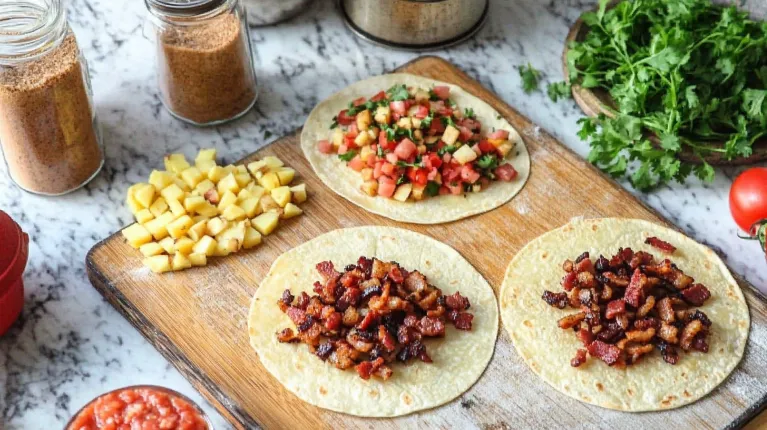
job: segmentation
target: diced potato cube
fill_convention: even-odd
[[[215,148],[207,148],[205,149],[201,149],[195,159],[195,165],[201,161],[215,161],[217,153]]]
[[[289,219],[299,215],[304,212],[300,209],[300,208],[292,203],[288,203],[285,207],[282,216],[283,219]]]
[[[262,236],[255,228],[251,227],[247,227],[246,230],[244,239],[243,244],[243,248],[248,249],[252,248],[260,244],[262,240]]]
[[[184,207],[188,213],[192,213],[196,212],[198,208],[202,207],[208,202],[201,196],[189,196],[184,199]]]
[[[365,168],[360,171],[360,173],[364,181],[372,180],[374,171],[372,168]]]
[[[176,184],[171,184],[162,190],[161,193],[162,197],[166,200],[166,204],[173,200],[177,201],[181,201],[185,194],[183,190]]]
[[[175,252],[175,241],[170,237],[165,237],[165,238],[159,241],[158,244],[162,247],[164,251],[170,255],[174,254]]]
[[[260,199],[259,198],[251,197],[239,203],[239,205],[245,212],[247,217],[252,218],[257,215],[261,213],[261,207],[259,203]]]
[[[232,238],[218,243],[217,250],[216,248],[215,255],[218,256],[223,257],[235,252],[239,251],[242,246],[241,242],[236,239]]]
[[[152,214],[154,218],[158,217],[170,209],[166,201],[163,197],[158,197],[152,204],[149,209]]]
[[[397,126],[403,129],[411,130],[413,128],[413,124],[411,118],[409,117],[401,117],[397,123]]]
[[[203,236],[195,245],[193,249],[193,254],[202,254],[208,256],[213,256],[217,248],[217,243],[212,237],[208,236]]]
[[[184,270],[192,267],[192,263],[183,253],[177,252],[172,260],[172,270],[177,271]]]
[[[292,195],[292,201],[298,204],[302,203],[307,200],[307,193],[305,184],[300,184],[290,188]],[[372,168],[371,171],[372,172]]]
[[[223,166],[224,171],[225,169],[226,174],[225,176],[231,173],[237,173],[237,166],[233,165],[230,164],[230,165]]]
[[[170,257],[166,255],[158,255],[143,259],[143,264],[150,269],[153,273],[163,273],[168,272],[172,270],[171,261]]]
[[[252,193],[246,188],[244,188],[240,190],[240,191],[237,195],[237,201],[240,202],[244,201],[252,197]]]
[[[425,186],[421,185],[414,185],[412,189],[412,195],[414,199],[414,200],[419,201],[423,199],[424,198]]]
[[[197,213],[205,217],[210,218],[217,216],[219,213],[218,209],[214,206],[207,202],[196,209]]]
[[[357,127],[359,131],[366,131],[369,127],[372,121],[371,115],[370,111],[366,109],[361,112],[357,113],[356,119]]]
[[[271,190],[271,197],[279,206],[284,208],[291,200],[291,192],[290,187],[286,186],[282,186]]]
[[[276,171],[279,181],[281,185],[289,185],[293,180],[295,176],[295,169],[283,167]]]
[[[253,179],[251,175],[249,173],[245,172],[246,173],[238,173],[234,175],[237,185],[241,188],[246,187]]]
[[[220,196],[218,192],[215,188],[212,188],[205,192],[203,196],[210,204],[216,205],[220,203]]]
[[[189,255],[189,259],[193,266],[197,267],[202,266],[206,266],[207,264],[207,258],[206,254],[198,253],[193,253]]]
[[[164,171],[153,170],[149,177],[149,183],[153,185],[157,190],[161,190],[173,183],[174,183],[174,175],[168,172]]]
[[[238,174],[244,174],[248,173],[247,166],[239,164],[241,165],[235,165],[236,170],[232,173],[235,173],[235,177]]]
[[[143,209],[144,209],[141,204],[137,201],[132,193],[127,196],[126,201],[132,214],[136,214]]]
[[[268,191],[270,191],[275,188],[279,187],[281,185],[278,177],[276,173],[272,172],[265,174],[258,180],[259,184],[263,187]]]
[[[409,197],[411,193],[412,189],[412,184],[409,183],[398,186],[393,196],[393,200],[394,199],[401,202],[406,202]]]
[[[391,114],[390,107],[386,106],[378,106],[374,118],[377,123],[382,124],[388,124],[391,118]]]
[[[207,178],[211,170],[216,167],[216,165],[215,161],[209,161],[205,160],[207,161],[202,161],[196,162],[195,168],[196,166],[199,171],[200,171],[204,178]]]
[[[498,148],[503,144],[509,141],[505,139],[487,139],[489,143],[490,143],[496,148]]]
[[[222,195],[228,191],[235,194],[235,195],[239,192],[240,188],[235,177],[233,173],[231,173],[223,178],[218,182],[217,189],[220,195]]]
[[[196,187],[204,178],[204,177],[200,170],[196,167],[191,167],[181,172],[181,177],[184,181],[191,189]]]
[[[374,154],[374,151],[373,151],[371,146],[369,145],[361,148],[360,147],[360,151],[359,155],[361,160],[366,161],[368,161],[367,160],[371,154]]]
[[[203,220],[195,221],[195,224],[188,230],[187,235],[195,242],[199,241],[207,232],[207,228],[208,220],[204,218]]]
[[[207,222],[210,217],[209,217],[202,215],[196,215],[191,217],[193,218],[192,219],[195,224],[196,224],[202,221]]]
[[[369,145],[375,142],[368,133],[362,132],[357,135],[357,136],[354,141],[357,146],[362,147]]]
[[[136,220],[139,224],[143,224],[155,218],[154,217],[154,216],[149,209],[143,209],[141,210],[135,214]]]
[[[453,154],[453,158],[461,164],[465,164],[469,163],[473,161],[478,157],[475,151],[468,145],[463,145]]]
[[[260,233],[263,235],[269,235],[277,227],[279,220],[279,215],[274,212],[265,212],[258,216],[252,220],[253,227]]]
[[[423,132],[419,129],[418,129],[413,132],[414,138],[416,142],[419,142],[423,140]],[[419,128],[421,125],[421,120],[416,118],[413,118],[413,123],[415,128]]]
[[[202,195],[203,195],[208,191],[215,188],[215,184],[210,180],[206,179],[202,181],[195,187],[196,192],[197,190],[201,196]]]
[[[160,240],[168,236],[167,225],[177,218],[170,212],[166,212],[150,221],[149,221],[144,225],[149,232],[151,233],[155,240]]]
[[[238,242],[238,246],[236,250],[239,250],[239,245],[243,244],[246,233],[247,226],[244,221],[242,221],[229,225],[231,226],[216,236],[216,241],[220,244],[226,244],[230,239],[234,239]]]
[[[132,224],[132,225],[122,230],[122,233],[132,247],[137,249],[141,246],[152,241],[152,236],[150,232],[146,228],[140,224]]]
[[[240,207],[235,204],[233,204],[226,207],[226,208],[222,213],[222,217],[230,221],[234,221],[244,219],[246,216],[246,212]]]
[[[506,142],[498,147],[498,150],[504,159],[510,153],[514,146],[511,142],[507,141]]]
[[[134,195],[135,199],[145,208],[149,208],[154,200],[155,194],[155,189],[154,185],[149,184],[145,184],[145,185],[135,190]]]
[[[229,174],[226,169],[220,166],[216,166],[208,171],[208,179],[214,183],[218,183],[222,179]]]
[[[259,202],[260,207],[262,212],[266,212],[272,210],[280,208],[280,207],[269,194],[265,194],[267,195],[262,196]]]
[[[171,212],[174,216],[174,218],[178,218],[186,214],[186,210],[185,210],[183,205],[178,201],[174,200],[170,200],[169,202],[168,200],[168,205]]]
[[[171,154],[164,157],[164,161],[165,167],[167,171],[175,174],[179,174],[191,166],[188,163],[183,154]]]
[[[448,125],[442,137],[442,141],[447,145],[454,145],[460,135],[460,131],[452,125]]]
[[[366,194],[373,197],[377,195],[378,186],[378,182],[374,180],[366,180],[361,186],[361,190]]]
[[[169,234],[173,239],[177,239],[185,235],[186,233],[194,224],[193,220],[188,215],[184,215],[167,225],[167,229]]]
[[[223,212],[228,207],[236,203],[237,201],[237,197],[234,193],[230,191],[226,191],[221,198],[220,202],[218,205],[218,209]]]
[[[247,165],[247,168],[254,177],[257,173],[267,171],[268,167],[265,161],[261,160],[260,161],[256,161],[252,162]]]
[[[253,182],[253,183],[249,184],[247,188],[251,195],[250,197],[255,198],[259,198],[265,194],[266,190],[262,187]]]
[[[191,254],[194,246],[196,242],[188,237],[182,237],[177,239],[175,243],[175,250],[177,254],[179,253],[187,255]]]
[[[343,131],[339,128],[335,128],[333,133],[331,141],[333,147],[337,150],[344,142],[344,135]]]
[[[177,185],[180,189],[184,191],[184,192],[191,191],[190,187],[179,177],[174,177],[173,181],[175,185]]]
[[[263,158],[263,160],[270,169],[274,170],[280,167],[283,167],[284,165],[283,161],[278,158],[279,157],[271,156],[267,156]]]
[[[418,154],[422,154],[421,155],[426,153],[428,149],[426,145],[419,145],[418,144],[417,149]]]
[[[228,228],[229,224],[226,220],[220,217],[216,217],[218,218],[213,218],[208,221],[206,228],[206,234],[214,237],[223,231]]]
[[[143,245],[139,248],[140,252],[146,257],[150,257],[162,254],[164,251],[163,247],[159,243],[155,242],[151,242]]]

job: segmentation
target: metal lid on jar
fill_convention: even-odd
[[[158,12],[164,15],[183,17],[190,17],[208,13],[220,7],[229,0],[145,0],[148,9],[153,12]]]

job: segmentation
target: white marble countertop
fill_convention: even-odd
[[[20,321],[0,341],[0,429],[57,429],[86,402],[107,390],[138,383],[154,383],[174,388],[205,404],[192,387],[91,286],[84,271],[85,254],[95,243],[132,221],[123,199],[129,184],[145,179],[166,153],[182,152],[191,157],[199,148],[214,146],[226,161],[234,161],[300,126],[312,107],[326,96],[352,82],[390,70],[418,55],[373,47],[361,41],[345,28],[332,0],[318,0],[303,15],[278,26],[251,30],[261,97],[254,111],[230,125],[200,130],[175,121],[161,106],[154,79],[152,45],[141,36],[145,8],[142,1],[67,0],[70,22],[91,65],[96,107],[104,132],[107,159],[104,171],[87,187],[66,197],[44,198],[24,193],[12,184],[3,165],[0,169],[0,207],[16,219],[31,238],[29,264],[25,274],[26,304]],[[589,148],[575,136],[580,112],[572,101],[554,104],[541,92],[524,95],[516,67],[529,62],[545,73],[545,82],[561,79],[560,55],[568,27],[592,1],[493,0],[489,24],[473,39],[457,47],[433,53],[449,59],[575,151],[584,156]],[[738,169],[719,170],[713,183],[676,184],[639,197],[683,229],[687,234],[719,251],[735,271],[762,288],[767,288],[767,263],[756,242],[740,240],[728,209],[728,189]],[[217,429],[229,427],[208,404]]]

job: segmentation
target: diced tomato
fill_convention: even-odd
[[[450,190],[445,186],[444,185],[440,187],[439,191],[439,195],[445,195],[450,194]]]
[[[398,155],[392,152],[391,153],[387,153],[385,157],[386,161],[392,164],[396,164],[399,160]]]
[[[444,101],[440,100],[441,101],[430,101],[430,109],[436,112],[441,114],[440,112],[444,111],[445,107],[445,105]]]
[[[372,153],[368,155],[366,162],[367,167],[374,167],[377,160],[377,155],[374,153]]]
[[[464,142],[469,141],[473,135],[474,133],[468,128],[464,126],[459,126],[460,134],[460,140]]]
[[[411,179],[412,183],[416,185],[425,186],[428,182],[427,171],[423,169],[418,169],[415,173],[414,177],[415,178]]]
[[[447,86],[435,86],[433,89],[434,94],[439,98],[443,100],[447,100],[450,96],[450,88]]]
[[[483,140],[479,142],[479,149],[480,149],[482,153],[492,153],[496,151],[496,147],[488,141],[487,140]]]
[[[360,171],[366,166],[366,163],[361,159],[359,155],[356,155],[348,164],[348,166],[354,170],[359,172]]]
[[[455,195],[459,195],[463,193],[463,187],[461,183],[460,182],[457,182],[453,183],[448,183],[447,186],[451,194]]]
[[[417,150],[416,146],[409,138],[405,138],[398,144],[394,151],[395,154],[401,159],[405,160],[411,157]]]
[[[425,162],[429,163],[430,164],[426,167],[439,168],[442,164],[442,160],[437,153],[429,153],[427,157],[424,157]]]
[[[476,144],[471,147],[471,149],[479,156],[483,155],[482,154],[482,152],[478,144]]]
[[[378,179],[379,183],[395,184],[396,185],[394,178],[384,175],[383,175]]]
[[[391,150],[396,146],[396,142],[392,141],[388,141],[387,134],[384,130],[379,133],[378,145],[382,148],[386,150]]]
[[[367,100],[365,97],[361,97],[359,98],[354,100],[352,104],[356,107],[365,104]]]
[[[337,122],[341,125],[347,126],[352,124],[355,120],[355,116],[352,116],[348,115],[348,110],[343,110],[338,114],[337,118]]]
[[[496,131],[488,135],[488,139],[508,140],[510,134],[509,131],[503,130],[496,130]]]
[[[318,143],[318,149],[321,153],[325,154],[329,154],[333,153],[333,148],[331,143],[327,140],[320,140]]]
[[[401,116],[405,116],[407,114],[407,110],[406,105],[404,101],[394,101],[390,102],[390,108],[392,112],[392,113],[397,114]]]
[[[347,134],[344,138],[344,145],[342,146],[345,146],[349,148],[356,148],[357,146],[355,142],[355,138]]]
[[[462,166],[460,175],[463,181],[471,184],[475,183],[479,179],[481,175],[473,169],[471,165],[467,164]]]
[[[338,152],[338,154],[341,155],[347,153],[349,149],[347,145],[343,144],[339,147]]]
[[[423,105],[419,105],[416,110],[414,116],[417,118],[422,119],[426,118],[429,114],[429,108]]]
[[[385,91],[381,91],[374,96],[370,98],[370,101],[377,102],[382,100],[386,98],[386,94]]]
[[[396,184],[392,183],[380,183],[379,181],[378,191],[378,195],[384,197],[390,198],[392,197],[394,193],[396,188]]]
[[[434,119],[431,123],[428,134],[433,136],[436,135],[440,135],[444,132],[446,128],[445,126],[439,118],[434,118]]]
[[[428,173],[427,178],[429,180],[435,180],[439,172],[437,168],[434,168]]]
[[[452,155],[450,153],[446,152],[445,152],[442,159],[443,163],[450,163],[451,159],[452,159]]]
[[[452,182],[460,176],[461,168],[462,167],[458,166],[449,165],[443,167],[443,179],[447,182]]]
[[[461,120],[456,123],[460,126],[461,126],[465,127],[469,129],[477,132],[481,130],[481,123],[478,121],[473,119],[467,118],[465,118]]]
[[[358,136],[359,132],[356,122],[350,125],[347,131],[347,136],[351,136],[351,137],[355,138]]]
[[[377,179],[383,175],[382,170],[383,162],[376,162],[374,166],[373,179]]]
[[[483,191],[485,189],[490,185],[490,180],[486,177],[481,177],[479,182]]]
[[[518,173],[511,164],[505,164],[500,166],[495,169],[495,174],[499,180],[509,182],[516,178]]]
[[[381,168],[381,172],[385,175],[390,176],[394,173],[395,169],[395,167],[392,163],[384,162]]]
[[[410,111],[408,110],[413,106],[414,102],[413,100],[409,99],[405,100],[404,99],[405,107],[406,111]]]

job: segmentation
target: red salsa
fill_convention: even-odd
[[[154,430],[159,429],[182,430],[208,430],[209,428],[205,419],[194,405],[160,388],[142,387],[140,388],[128,388],[108,393],[94,400],[81,411],[68,426],[67,430]]]

